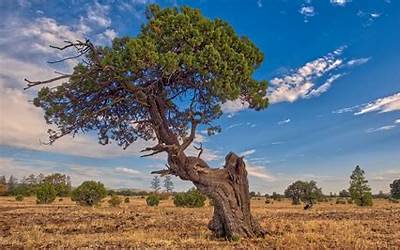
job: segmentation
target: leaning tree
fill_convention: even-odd
[[[199,10],[187,7],[162,9],[156,5],[150,5],[146,12],[147,22],[136,37],[125,37],[113,39],[112,46],[96,46],[89,41],[67,41],[64,47],[52,47],[59,50],[75,49],[77,54],[59,61],[80,58],[71,74],[58,76],[44,81],[27,81],[27,88],[57,82],[62,84],[42,87],[33,103],[44,110],[47,123],[55,125],[57,129],[49,130],[49,144],[68,134],[74,135],[80,132],[97,131],[99,143],[104,145],[113,140],[125,149],[139,139],[154,141],[156,145],[142,149],[146,157],[163,152],[167,154],[167,168],[153,173],[164,175],[175,175],[181,179],[190,181],[204,194],[210,197],[214,202],[214,215],[208,226],[217,236],[230,238],[234,236],[251,237],[260,236],[265,233],[250,212],[247,172],[242,158],[231,152],[225,158],[224,168],[212,168],[201,158],[202,148],[198,146],[199,154],[191,157],[185,150],[194,142],[197,126],[205,126],[210,136],[221,129],[211,123],[222,115],[221,105],[228,101],[239,100],[255,110],[261,110],[267,106],[266,92],[267,82],[253,79],[253,74],[263,61],[263,54],[248,38],[237,35],[229,24],[219,19],[211,20],[201,15]]]

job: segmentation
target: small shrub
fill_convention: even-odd
[[[271,200],[267,199],[265,200],[265,204],[270,204],[271,202]]]
[[[231,241],[236,242],[240,241],[240,236],[236,235],[234,235],[231,237]]]
[[[20,194],[16,196],[15,199],[17,201],[23,201],[24,197],[24,196]]]
[[[347,203],[349,204],[353,204],[353,200],[351,199],[347,199]]]
[[[81,205],[88,206],[93,206],[99,204],[103,198],[105,198],[107,194],[107,192],[103,184],[99,182],[93,181],[85,181],[78,187],[74,190],[73,190],[72,194],[71,199]]]
[[[187,192],[183,193],[179,193],[174,196],[174,202],[175,206],[180,207],[188,207],[192,208],[197,207],[203,207],[205,203],[206,197],[200,193],[197,189],[192,189]]]
[[[56,196],[56,191],[54,185],[50,183],[46,182],[42,183],[44,184],[39,185],[39,186],[36,191],[37,203],[40,204],[47,204],[51,203],[55,200]]]
[[[61,198],[57,201],[62,202],[63,200],[63,198]]]
[[[346,200],[342,199],[343,198],[339,198],[337,199],[336,200],[336,204],[346,204]]]
[[[130,199],[131,198],[127,197],[124,199],[124,203],[130,203]]]
[[[158,206],[160,201],[160,197],[159,196],[155,194],[153,194],[149,195],[146,199],[146,201],[147,205],[152,207],[154,206]]]
[[[120,198],[116,195],[112,195],[110,200],[108,200],[108,202],[110,205],[110,206],[114,207],[118,207],[121,203],[122,202],[121,198]]]
[[[399,200],[392,197],[389,197],[388,201],[389,199],[389,202],[394,203],[399,203],[400,201]]]

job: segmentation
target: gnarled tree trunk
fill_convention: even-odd
[[[229,153],[225,158],[226,162],[224,168],[220,169],[213,169],[208,167],[206,163],[197,157],[190,157],[183,155],[169,157],[170,166],[174,166],[171,170],[178,176],[183,179],[192,181],[195,186],[204,194],[213,200],[214,206],[214,214],[212,219],[207,226],[213,232],[216,237],[224,237],[230,239],[236,236],[243,237],[254,237],[263,236],[265,232],[251,214],[250,207],[249,185],[248,184],[247,173],[243,159],[233,153]]]
[[[168,156],[168,169],[152,172],[161,175],[171,174],[177,176],[183,180],[189,180],[204,194],[214,201],[214,215],[208,226],[214,233],[218,237],[224,237],[230,239],[236,236],[243,237],[250,237],[263,236],[265,232],[251,214],[250,209],[250,200],[247,173],[243,159],[233,153],[229,153],[225,159],[225,164],[224,168],[210,168],[207,163],[200,158],[202,149],[197,157],[192,156],[188,156],[183,152],[192,142],[194,138],[197,121],[192,117],[192,126],[190,135],[180,143],[176,136],[170,129],[165,116],[164,108],[166,104],[158,97],[149,100],[150,106],[150,112],[159,144],[153,147],[144,149],[144,151],[153,151],[150,155],[162,152],[167,152]]]

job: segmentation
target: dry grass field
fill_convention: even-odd
[[[274,202],[273,204],[265,204],[263,200],[252,200],[252,212],[260,221],[263,227],[268,230],[268,235],[261,239],[241,239],[235,242],[228,242],[212,238],[206,226],[212,214],[212,208],[208,204],[203,208],[178,208],[174,207],[172,200],[162,201],[159,207],[153,208],[147,206],[144,199],[138,198],[131,198],[131,202],[118,208],[110,208],[107,203],[103,203],[101,207],[91,208],[77,206],[68,199],[58,200],[50,205],[36,205],[34,198],[27,198],[21,202],[16,202],[13,197],[0,197],[0,249],[17,248],[25,247],[30,248],[45,247],[49,248],[108,247],[121,248],[126,247],[157,248],[308,248],[400,248],[400,204],[392,204],[384,200],[375,200],[374,206],[370,208],[360,208],[353,205],[338,205],[333,202],[318,203],[311,211],[304,211],[301,206],[292,206],[289,201]]]

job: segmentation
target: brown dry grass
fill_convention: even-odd
[[[384,200],[375,200],[374,206],[370,208],[360,208],[353,205],[337,205],[332,202],[319,203],[311,211],[304,211],[301,206],[292,206],[288,201],[276,202],[272,204],[265,204],[263,200],[252,200],[252,212],[257,217],[262,225],[270,233],[263,239],[241,239],[236,242],[230,242],[213,239],[206,226],[212,214],[212,208],[208,205],[203,208],[175,208],[171,200],[161,202],[160,206],[155,208],[147,207],[144,199],[132,198],[130,204],[122,204],[120,208],[110,208],[106,202],[100,207],[90,208],[77,206],[67,198],[49,205],[36,205],[34,198],[27,198],[21,202],[16,202],[13,197],[0,197],[0,249],[9,248],[30,248],[45,247],[49,248],[108,247],[120,248],[125,247],[156,248],[295,248],[352,248],[400,248],[400,204],[391,204]]]

